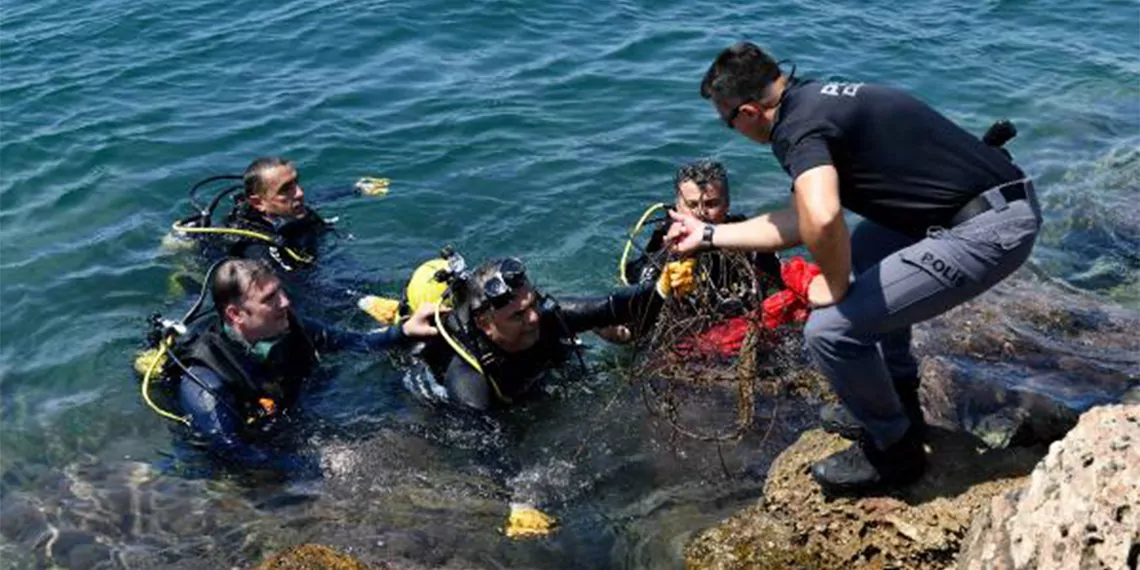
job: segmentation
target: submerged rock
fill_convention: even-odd
[[[328,546],[317,544],[302,544],[272,555],[252,570],[427,570],[431,568],[442,570],[472,570],[460,561],[450,561],[445,565],[437,565],[425,566],[413,561],[394,559],[387,561],[381,561],[368,565],[354,557],[343,553]]]
[[[260,565],[254,570],[369,570],[367,566],[355,559],[326,546],[311,544],[298,546],[272,556]]]
[[[1140,404],[1096,408],[1084,414],[1077,425],[1063,440],[1053,444],[1044,460],[1037,466],[1026,485],[994,497],[988,507],[974,521],[959,560],[958,570],[1003,569],[1136,568],[1140,554],[1140,453]]]
[[[1049,442],[1060,438],[1075,425],[1080,414],[1094,406],[1121,401],[1140,384],[1140,312],[1104,303],[1102,299],[1058,286],[1024,271],[984,295],[916,328],[914,335],[915,352],[922,357],[922,385],[920,393],[927,421],[947,428],[967,431],[993,447]]]

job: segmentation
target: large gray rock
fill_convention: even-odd
[[[964,542],[958,565],[959,570],[990,569],[1136,569],[1140,551],[1140,454],[1140,404],[1097,407],[1082,415],[1076,427],[1062,440],[1052,445],[1047,456],[1035,469],[1026,485],[993,498],[989,508],[977,516]]]

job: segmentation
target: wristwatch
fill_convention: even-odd
[[[715,229],[715,224],[705,224],[701,241],[702,246],[706,249],[715,249],[713,242],[713,237]]]

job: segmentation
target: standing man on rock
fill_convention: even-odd
[[[858,439],[856,444],[813,465],[812,475],[828,494],[862,493],[913,482],[925,471],[922,412],[918,400],[918,365],[910,349],[911,325],[936,316],[991,288],[1023,264],[1031,252],[1042,219],[1032,182],[1000,149],[985,144],[919,100],[896,89],[864,83],[821,83],[784,74],[777,62],[754,43],[741,42],[722,51],[706,72],[699,92],[713,104],[724,125],[761,144],[771,144],[774,155],[793,180],[791,207],[737,223],[709,225],[690,215],[676,214],[667,238],[680,253],[713,248],[773,252],[805,244],[823,272],[811,282],[809,294],[814,310],[804,329],[806,347],[841,400],[843,406],[826,408],[820,413],[825,429]],[[849,235],[843,208],[865,217]]]

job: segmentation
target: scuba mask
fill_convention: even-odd
[[[492,275],[485,279],[481,287],[473,283],[471,310],[480,311],[490,307],[496,309],[501,308],[510,303],[517,289],[529,283],[524,265],[519,259],[511,257],[499,260]]]

